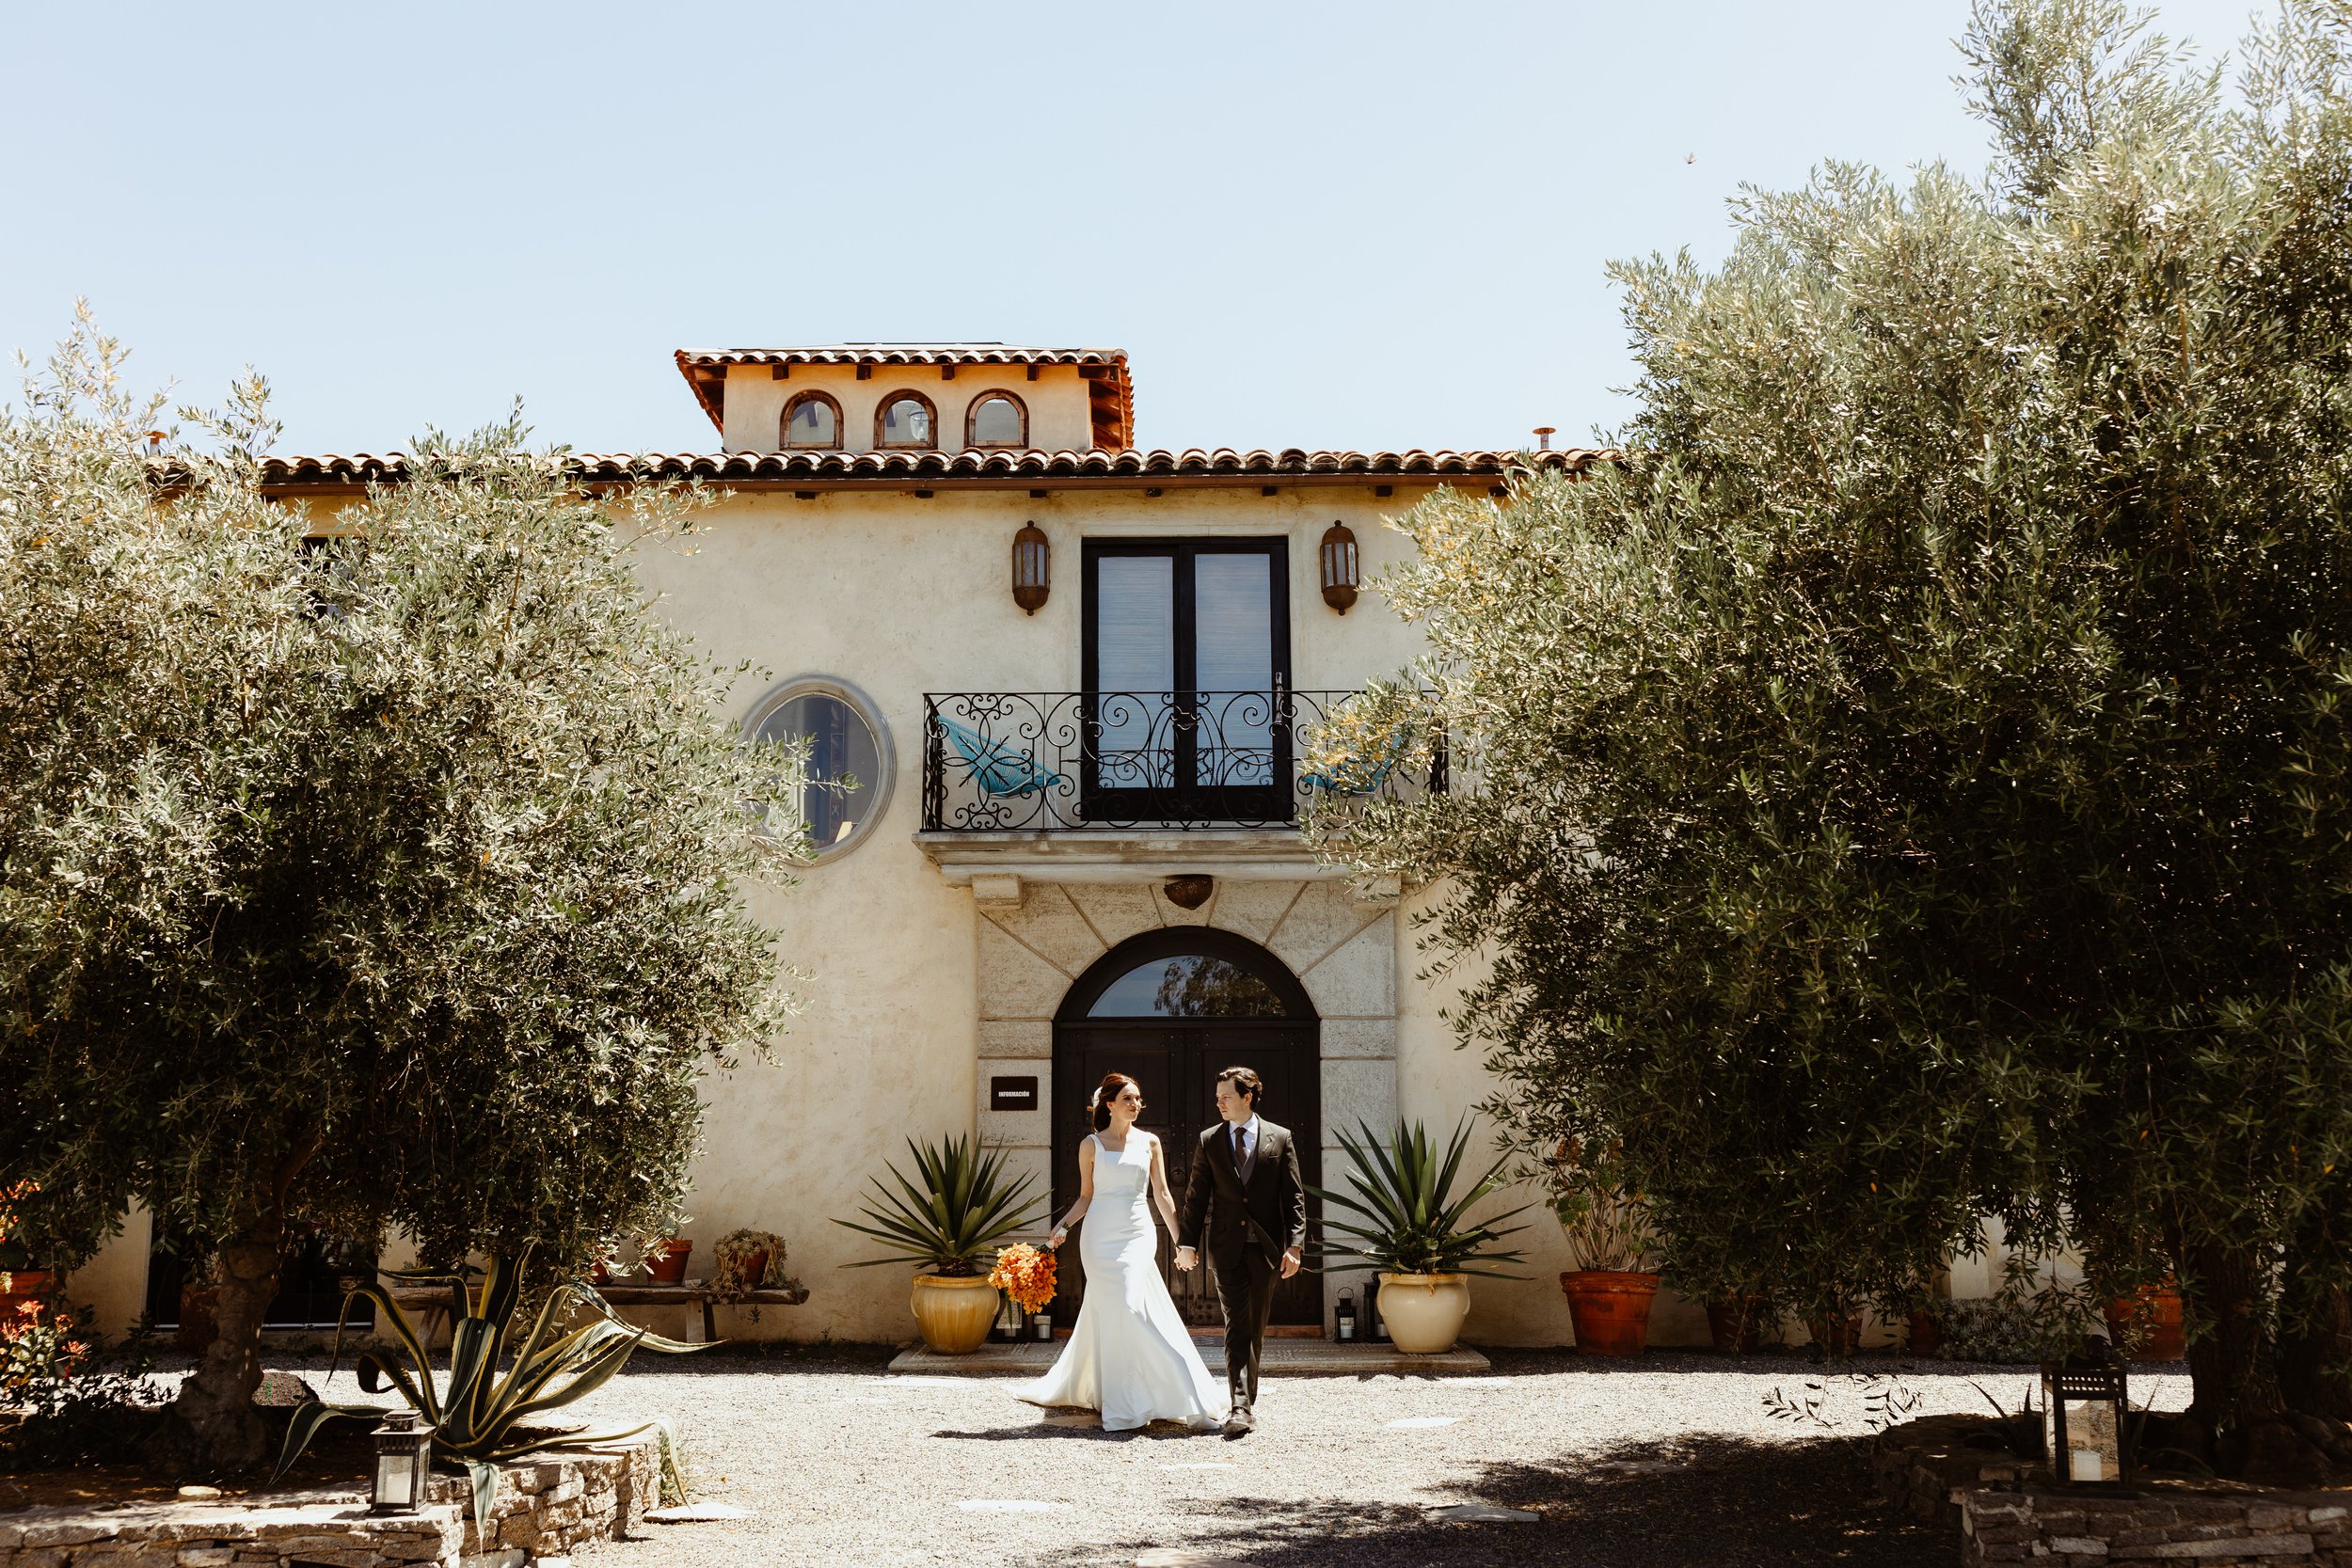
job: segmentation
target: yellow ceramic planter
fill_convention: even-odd
[[[1410,1354],[1436,1354],[1453,1349],[1470,1307],[1469,1277],[1461,1274],[1416,1275],[1380,1273],[1377,1309],[1396,1349]]]
[[[955,1276],[918,1275],[913,1282],[910,1303],[927,1348],[938,1354],[969,1354],[984,1343],[998,1311],[1000,1297],[985,1275]]]

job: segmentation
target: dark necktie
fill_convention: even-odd
[[[1237,1173],[1246,1174],[1246,1146],[1247,1132],[1245,1124],[1235,1124],[1232,1129],[1232,1138],[1234,1162]]]

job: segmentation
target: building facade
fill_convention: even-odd
[[[1500,496],[1514,466],[1582,464],[1590,452],[1151,451],[1135,445],[1131,372],[1124,353],[965,343],[680,351],[676,365],[719,436],[719,452],[653,459],[655,471],[706,482],[721,498],[691,539],[648,546],[641,568],[666,613],[723,663],[756,666],[732,698],[747,733],[804,738],[817,778],[803,806],[819,845],[797,889],[755,895],[808,1005],[770,1061],[715,1079],[686,1236],[704,1243],[741,1225],[782,1232],[810,1302],[722,1323],[727,1335],[892,1341],[911,1335],[906,1269],[840,1267],[866,1255],[864,1239],[834,1225],[910,1138],[970,1132],[1000,1146],[1064,1208],[1073,1197],[1088,1089],[1112,1069],[1137,1077],[1182,1182],[1190,1132],[1213,1120],[1212,1077],[1231,1063],[1257,1068],[1269,1086],[1264,1114],[1300,1132],[1311,1182],[1340,1178],[1339,1130],[1418,1117],[1441,1133],[1491,1088],[1443,1017],[1452,990],[1417,978],[1416,889],[1364,882],[1315,859],[1295,823],[1309,797],[1447,788],[1442,753],[1423,769],[1371,758],[1358,774],[1322,779],[1301,764],[1301,731],[1367,681],[1402,673],[1419,650],[1416,631],[1352,584],[1373,580],[1410,545],[1383,522],[1443,484]],[[1467,1337],[1489,1344],[1567,1341],[1558,1232],[1539,1208],[1529,1215],[1527,1280],[1478,1282]],[[74,1279],[114,1327],[164,1296],[142,1223]],[[398,458],[326,457],[275,463],[273,490],[323,511],[399,470]],[[1337,1291],[1362,1277],[1302,1275],[1279,1303],[1276,1320],[1301,1333],[1329,1326]],[[1704,1343],[1704,1318],[1690,1304],[1661,1302],[1653,1343]],[[1188,1315],[1216,1321],[1204,1277],[1170,1275]],[[587,482],[624,483],[645,460],[584,458]]]

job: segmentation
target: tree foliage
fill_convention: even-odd
[[[2266,1347],[2352,1276],[2342,1236],[2352,1178],[2352,12],[2297,4],[2249,42],[2237,96],[2111,0],[1984,4],[1964,41],[1968,89],[2001,154],[1987,179],[1931,164],[1900,182],[1850,164],[1735,203],[1736,244],[1720,268],[1665,257],[1617,266],[1641,375],[1620,460],[1581,479],[1530,473],[1503,504],[1441,492],[1401,520],[1419,553],[1381,585],[1431,647],[1414,684],[1375,698],[1398,724],[1444,725],[1470,787],[1419,803],[1350,807],[1351,855],[1370,868],[1439,879],[1435,961],[1491,956],[1458,1019],[1505,1080],[1502,1108],[1529,1138],[1615,1141],[1671,1242],[1670,1273],[1702,1291],[1767,1291],[1806,1309],[1907,1301],[1990,1212],[2024,1245],[2080,1244],[2099,1290],[2176,1273],[2200,1311],[2199,1410],[2223,1430],[2277,1403]]]
[[[32,1222],[61,1264],[85,1257],[136,1202],[220,1258],[222,1338],[181,1402],[221,1452],[250,1460],[257,1437],[242,1406],[288,1227],[309,1220],[357,1236],[397,1226],[443,1263],[482,1248],[576,1265],[614,1234],[664,1232],[675,1220],[698,1131],[700,1079],[770,1037],[783,1006],[770,935],[743,908],[743,881],[790,845],[746,831],[784,760],[739,747],[715,710],[727,679],[652,613],[630,557],[687,525],[695,498],[648,485],[592,498],[565,482],[561,454],[529,453],[517,424],[418,443],[406,482],[369,490],[330,520],[264,497],[256,455],[273,432],[258,380],[191,442],[146,440],[159,412],[120,390],[116,347],[84,325],[0,424],[0,1172],[40,1181]]]

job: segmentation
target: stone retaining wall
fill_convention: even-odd
[[[2019,1561],[2068,1565],[2124,1562],[2189,1562],[2201,1565],[2259,1564],[2266,1568],[2352,1568],[2352,1492],[2287,1493],[2213,1482],[2155,1481],[2142,1485],[2138,1497],[2104,1496],[2040,1488],[2010,1493],[1970,1492],[1963,1497],[1963,1561],[1969,1565]]]
[[[2019,1491],[2039,1465],[2000,1449],[1986,1446],[1998,1431],[1998,1423],[1986,1417],[1959,1414],[1924,1418],[1893,1427],[1881,1434],[1873,1448],[1872,1471],[1880,1497],[1916,1519],[1960,1528],[1965,1495]]]
[[[608,1449],[501,1466],[497,1499],[486,1528],[471,1522],[469,1483],[463,1477],[433,1477],[427,1505],[412,1515],[371,1516],[363,1494],[346,1491],[275,1495],[257,1506],[231,1500],[140,1503],[101,1510],[52,1508],[0,1514],[0,1568],[516,1568],[534,1558],[563,1557],[591,1540],[623,1538],[636,1528],[659,1492],[658,1446],[651,1435]]]

